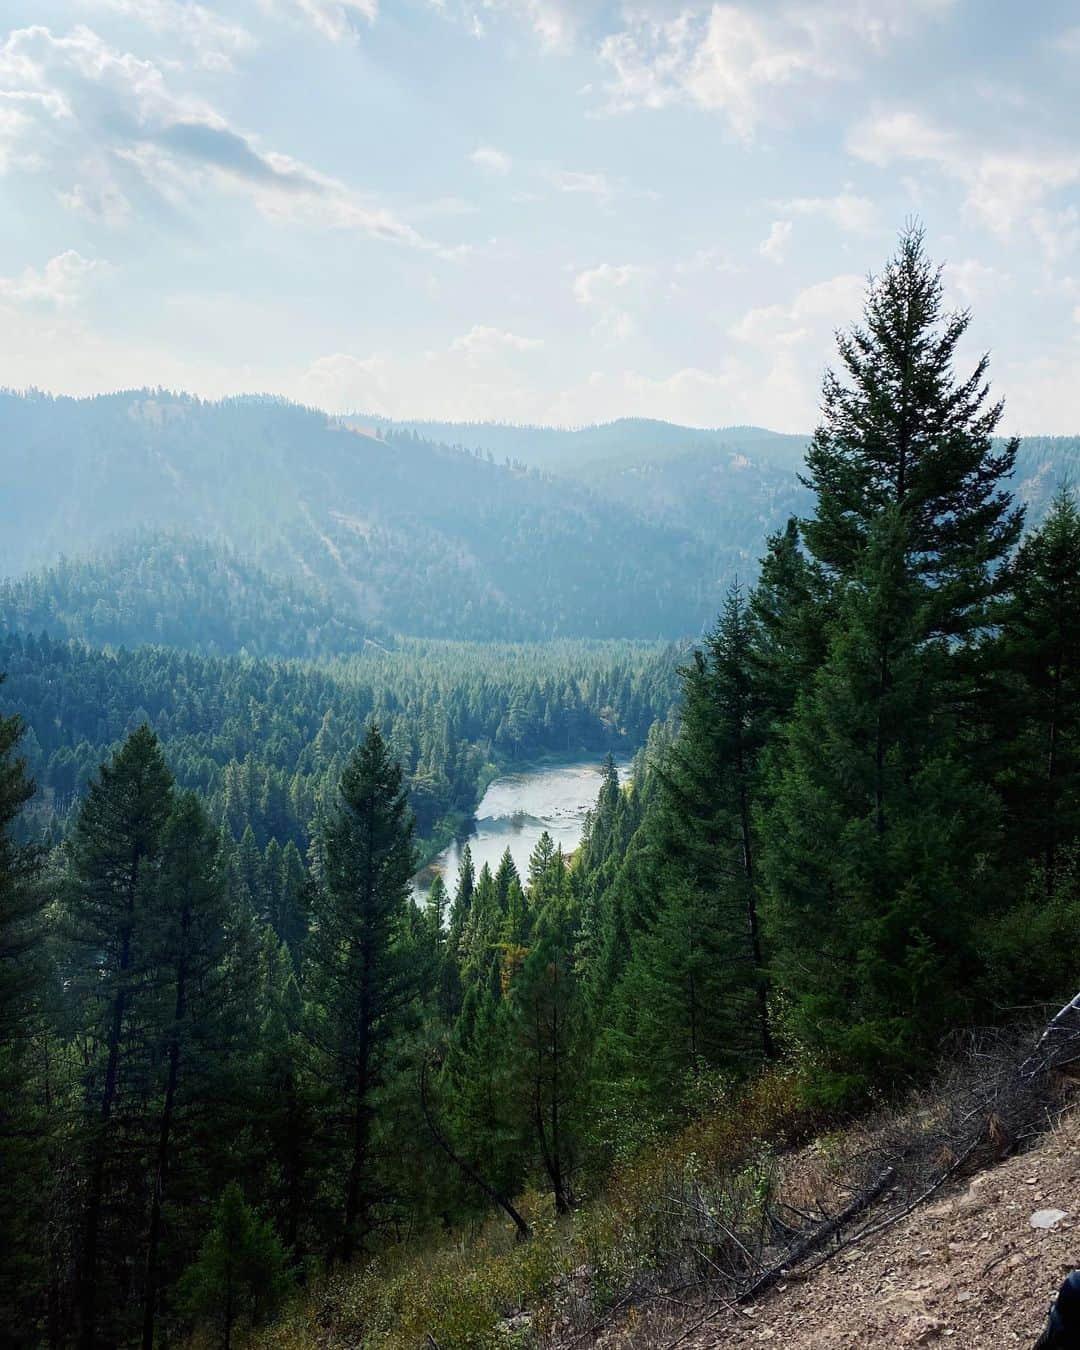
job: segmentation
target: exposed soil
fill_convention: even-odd
[[[678,1342],[681,1350],[715,1350],[764,1344],[810,1350],[946,1344],[972,1348],[1031,1347],[1044,1324],[1049,1303],[1065,1275],[1080,1265],[1080,1114],[1072,1114],[1035,1148],[983,1172],[954,1194],[934,1198],[892,1227],[828,1261],[803,1279],[790,1280],[751,1308],[718,1310],[698,1331],[689,1330],[709,1310],[685,1311],[682,1331],[672,1321],[662,1337],[655,1326],[621,1343],[657,1346]],[[1037,1211],[1064,1210],[1066,1217],[1042,1216],[1052,1227],[1033,1228],[1031,1218]]]

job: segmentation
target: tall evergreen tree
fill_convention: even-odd
[[[145,724],[132,733],[90,787],[72,834],[68,903],[73,939],[73,975],[81,994],[80,1029],[89,1049],[84,1079],[85,1204],[77,1261],[77,1319],[80,1350],[91,1350],[116,1339],[115,1330],[103,1331],[99,1321],[107,1290],[110,1315],[118,1313],[116,1283],[130,1255],[124,1209],[116,1117],[120,1102],[142,1103],[147,1089],[144,1042],[139,1022],[147,986],[152,937],[148,925],[160,863],[162,834],[172,806],[172,779],[155,736]],[[102,1268],[106,1197],[112,1192],[107,1216],[112,1240],[107,1270]]]
[[[15,754],[22,734],[22,724],[14,717],[0,719],[0,1226],[5,1236],[0,1248],[0,1345],[13,1347],[31,1342],[46,1275],[45,1168],[44,1129],[32,1064],[32,1041],[40,1030],[42,991],[45,972],[40,915],[44,894],[36,882],[40,859],[37,851],[16,844],[11,834],[19,812],[35,790],[25,771],[25,761]]]
[[[324,869],[313,897],[313,926],[307,987],[313,1012],[312,1035],[324,1059],[335,1114],[344,1106],[344,1174],[336,1254],[347,1261],[370,1241],[379,1192],[372,1153],[372,1122],[375,1093],[384,1079],[390,1047],[415,994],[415,978],[402,941],[414,868],[413,829],[399,767],[374,723],[370,723],[361,746],[350,759],[342,775],[337,807],[321,831]]]
[[[220,1007],[226,925],[226,894],[217,867],[217,837],[196,795],[186,792],[177,798],[162,834],[160,875],[150,905],[147,955],[163,1006],[160,1052],[165,1078],[161,1086],[152,1171],[150,1214],[147,1232],[142,1342],[143,1350],[153,1350],[161,1280],[164,1207],[175,1155],[179,1113],[188,1102],[197,1101],[205,1110],[207,1093],[197,1089],[215,1080],[213,1060],[223,1047],[212,1031]]]
[[[1072,491],[1063,487],[1056,495],[1044,524],[1026,537],[1006,573],[1011,593],[1000,614],[1001,636],[990,644],[990,658],[1002,670],[1006,687],[990,732],[997,746],[1006,748],[998,780],[1008,809],[1011,861],[1037,861],[1047,897],[1054,891],[1061,852],[1080,838],[1080,515]]]
[[[792,999],[797,1039],[825,1057],[833,1076],[822,1069],[822,1089],[858,1092],[883,1072],[917,1068],[938,1037],[967,1014],[975,972],[976,917],[988,902],[989,860],[996,845],[997,801],[988,786],[975,782],[958,749],[959,728],[941,672],[951,655],[945,639],[927,640],[925,610],[905,564],[904,524],[893,507],[874,525],[858,575],[846,586],[828,657],[785,728],[779,774],[765,827],[772,927],[780,979]]]
[[[573,1177],[578,1152],[578,1137],[582,1112],[587,1043],[582,1003],[574,963],[574,925],[566,906],[550,904],[538,916],[528,955],[512,987],[512,1005],[516,1020],[517,1053],[514,1064],[519,1096],[558,1213],[568,1213],[574,1200]]]
[[[985,354],[966,378],[957,380],[952,370],[958,347],[971,322],[970,312],[945,313],[941,272],[926,256],[922,228],[912,227],[903,234],[898,251],[867,290],[863,323],[837,336],[842,373],[828,372],[824,384],[822,418],[807,455],[806,485],[815,492],[815,514],[801,524],[808,551],[837,582],[853,576],[864,558],[874,527],[884,512],[894,508],[905,573],[919,587],[926,636],[970,637],[986,621],[986,603],[1001,583],[997,564],[1018,540],[1024,515],[1002,484],[1013,471],[1018,445],[1015,438],[999,448],[992,439],[1004,405],[990,402],[986,376],[989,359]]]

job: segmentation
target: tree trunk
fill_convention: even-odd
[[[106,1133],[116,1095],[120,1047],[128,990],[122,982],[114,998],[108,1036],[106,1070],[93,1149],[93,1156],[86,1204],[79,1281],[78,1313],[80,1350],[97,1350],[97,1308],[96,1304],[98,1251],[106,1162]],[[129,926],[123,933],[119,972],[122,981],[130,967],[131,930]],[[132,882],[131,903],[133,908],[134,881]]]
[[[167,1081],[159,1129],[154,1188],[147,1241],[146,1282],[144,1293],[142,1350],[153,1350],[160,1268],[160,1242],[163,1199],[170,1157],[171,1132],[179,1076],[180,1054],[180,1030],[186,1015],[186,991],[187,975],[186,960],[181,960],[177,975],[173,1028],[170,1040]],[[181,923],[182,939],[185,950],[191,921],[190,910],[185,909]]]

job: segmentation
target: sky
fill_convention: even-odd
[[[771,0],[726,4],[680,0],[206,0],[3,0],[0,50],[0,385],[79,394],[153,385],[203,394],[276,393],[336,412],[571,425],[642,415],[706,427],[750,423],[793,432],[812,428],[836,329],[857,319],[867,277],[889,257],[905,220],[920,219],[953,305],[973,310],[965,361],[989,349],[994,393],[1006,399],[1005,430],[1019,433],[1080,434],[1080,10],[1073,0]]]

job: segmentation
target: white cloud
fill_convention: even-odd
[[[28,265],[18,277],[0,278],[0,298],[19,303],[41,304],[61,309],[71,308],[82,299],[94,279],[102,277],[111,270],[110,265],[100,260],[85,258],[76,251],[69,250],[52,258],[40,270]]]
[[[293,158],[259,146],[254,139],[232,126],[201,98],[173,90],[159,65],[112,47],[88,27],[80,26],[61,38],[42,26],[12,31],[0,47],[0,107],[13,100],[21,117],[0,123],[8,143],[0,142],[0,166],[31,167],[50,174],[65,204],[74,210],[109,212],[118,220],[137,194],[152,194],[185,211],[198,196],[215,190],[244,195],[267,219],[349,231],[421,248],[436,249],[411,226],[341,183]]]
[[[715,3],[703,9],[685,8],[672,18],[640,10],[626,12],[626,28],[603,38],[599,55],[612,71],[607,87],[610,109],[657,108],[683,101],[724,116],[735,138],[750,141],[767,112],[776,110],[775,90],[799,82],[853,78],[862,72],[868,56],[908,30],[918,18],[947,8],[952,0],[913,0],[905,6],[883,6],[860,0],[835,0],[817,5],[791,4],[773,10],[745,5]]]
[[[1032,223],[1048,257],[1071,245],[1068,232],[1075,224],[1075,217],[1046,210],[1043,203],[1056,192],[1080,182],[1080,149],[1036,146],[1024,151],[987,146],[988,137],[970,138],[937,126],[918,112],[899,111],[874,115],[854,127],[848,136],[848,149],[855,156],[883,168],[905,161],[929,163],[964,187],[968,208],[1001,238],[1008,238],[1020,222]]]
[[[318,358],[292,379],[289,392],[300,400],[333,412],[364,411],[395,417],[432,416],[466,419],[501,417],[516,420],[537,419],[543,405],[533,383],[525,377],[533,353],[544,347],[543,341],[489,326],[474,325],[469,331],[453,339],[446,348],[411,358],[393,358],[381,353],[361,357],[340,352]]]
[[[297,7],[322,35],[332,41],[338,41],[355,36],[360,22],[370,26],[378,18],[378,0],[293,0]]]
[[[508,331],[481,325],[474,325],[469,332],[458,337],[451,344],[450,351],[463,353],[471,360],[475,361],[506,352],[525,352],[541,348],[544,344],[542,339],[523,337]]]
[[[588,306],[607,306],[618,295],[642,276],[643,269],[633,264],[618,265],[604,263],[579,273],[574,279],[573,290],[575,297],[580,304]]]
[[[604,174],[566,170],[553,170],[550,175],[552,182],[560,192],[590,195],[607,200],[613,191],[610,183]]]
[[[542,47],[548,51],[567,49],[572,45],[578,30],[581,12],[593,0],[428,0],[428,4],[445,18],[463,24],[477,40],[483,40],[496,28],[495,17],[500,15],[525,25],[539,40]]]
[[[812,338],[818,339],[822,351],[831,350],[831,335],[837,327],[851,322],[861,311],[865,290],[865,279],[851,274],[844,274],[800,290],[788,305],[777,304],[753,308],[745,313],[731,329],[731,334],[740,340],[756,346],[791,345]]]
[[[131,205],[115,183],[105,180],[86,183],[77,183],[68,191],[58,191],[58,199],[67,210],[113,227],[125,224],[131,215]]]
[[[774,264],[781,264],[785,261],[793,230],[792,222],[788,220],[777,220],[772,223],[768,236],[759,244],[758,253]]]
[[[240,25],[230,22],[194,0],[79,0],[84,9],[116,14],[136,20],[155,32],[175,35],[195,52],[201,65],[207,69],[229,69],[233,55],[254,46],[253,36]]]
[[[972,305],[987,297],[997,294],[1011,283],[1011,278],[997,269],[974,259],[967,259],[946,264],[945,281],[958,295],[965,305]]]
[[[790,199],[779,204],[781,209],[792,214],[821,217],[843,230],[856,233],[870,233],[878,226],[878,210],[870,199],[847,192],[843,192],[835,196],[818,198],[802,197]]]
[[[645,269],[636,265],[603,263],[576,274],[572,284],[573,293],[578,303],[596,313],[596,333],[610,341],[620,342],[633,335],[637,326],[630,307],[638,298],[647,273]]]
[[[479,167],[494,174],[505,175],[510,172],[512,165],[512,159],[508,154],[493,147],[487,146],[481,146],[474,150],[469,157],[472,162]]]

